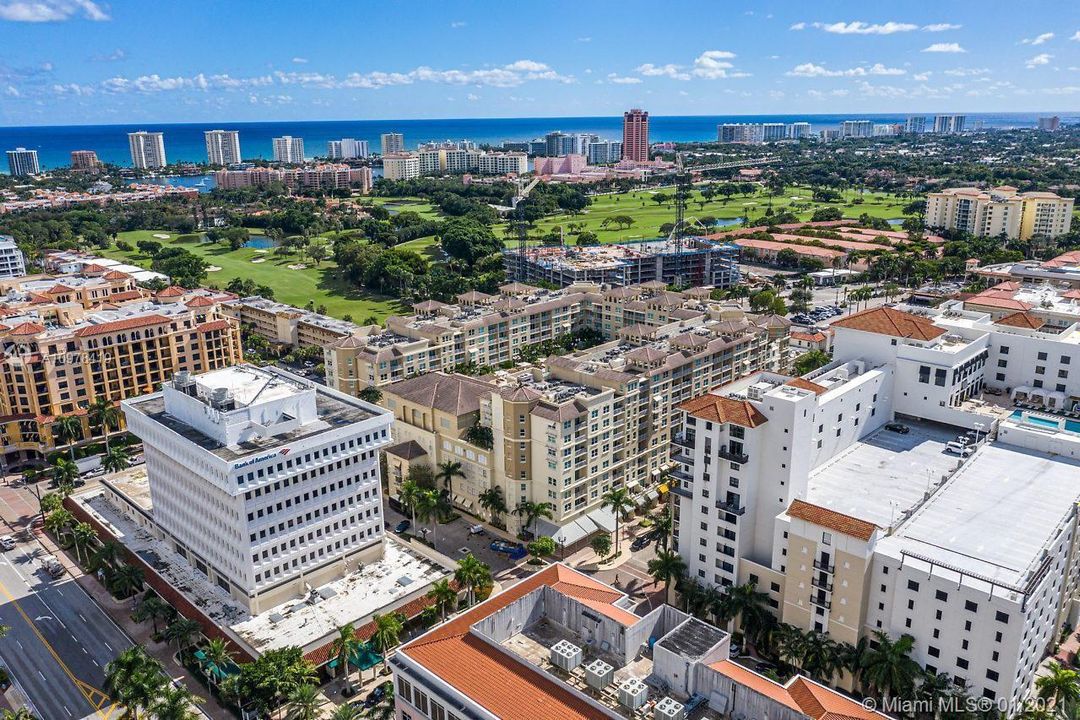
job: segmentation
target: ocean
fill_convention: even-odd
[[[388,132],[403,132],[407,148],[415,148],[418,142],[467,139],[482,143],[498,144],[505,140],[531,140],[555,129],[570,133],[594,133],[603,138],[621,138],[621,116],[602,117],[520,118],[470,118],[414,120],[293,121],[246,123],[215,122],[210,123],[0,127],[0,151],[20,147],[38,150],[40,164],[45,168],[69,165],[71,150],[94,149],[102,160],[121,165],[131,164],[126,133],[139,130],[163,131],[168,161],[206,162],[206,155],[203,131],[213,129],[239,130],[243,157],[252,159],[272,157],[272,137],[287,135],[304,138],[306,156],[325,156],[327,141],[344,137],[368,140],[371,151],[378,152],[380,134]],[[727,122],[811,122],[814,131],[838,126],[846,119],[868,119],[878,123],[902,123],[909,113],[893,114],[693,116],[654,116],[650,118],[650,140],[684,142],[716,139],[716,125]],[[1036,127],[1038,116],[1049,113],[986,113],[966,115],[969,128],[980,122],[986,129]],[[1080,123],[1080,113],[1059,113],[1063,123]]]

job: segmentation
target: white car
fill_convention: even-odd
[[[481,524],[474,524],[469,529],[469,535],[482,535],[486,533],[484,526]]]
[[[0,546],[4,551],[8,551],[13,549],[16,545],[16,540],[9,535],[0,536]]]
[[[956,441],[951,441],[946,444],[945,451],[959,455],[962,457],[967,457],[974,453],[975,449],[971,446],[965,443],[961,443]]]

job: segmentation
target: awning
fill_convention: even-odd
[[[537,533],[541,536],[549,536],[559,545],[564,547],[571,545],[584,538],[594,533],[599,529],[595,523],[590,520],[588,516],[583,516],[560,526],[556,525],[544,519],[539,519],[536,525]]]
[[[360,644],[357,650],[349,655],[349,665],[356,668],[361,671],[369,669],[379,664],[382,660],[382,656],[372,648],[370,644],[365,642]],[[326,665],[333,670],[338,664],[338,660],[335,656]]]
[[[653,489],[648,491],[645,495],[646,498],[650,500],[657,500],[659,497],[659,489]]]
[[[611,508],[599,508],[586,514],[586,517],[599,528],[607,532],[614,532],[616,528],[616,520],[614,512]]]

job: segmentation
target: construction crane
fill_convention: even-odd
[[[525,185],[520,177],[516,181],[516,191],[511,200],[512,213],[511,220],[518,238],[518,265],[515,280],[525,281],[525,269],[527,264],[528,225],[524,212],[524,204],[530,193],[540,181],[540,177],[535,177]]]

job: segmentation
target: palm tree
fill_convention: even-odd
[[[11,710],[5,710],[1,716],[0,714],[0,719],[5,720],[40,720],[31,711],[24,707],[13,711]]]
[[[143,646],[134,646],[120,653],[118,657],[105,666],[104,690],[113,700],[126,707],[129,714],[136,720],[140,709],[147,709],[153,706],[161,696],[166,682],[161,663],[149,655]]]
[[[503,496],[501,487],[493,486],[482,491],[478,497],[478,501],[481,507],[487,510],[493,523],[497,520],[499,516],[509,511]]]
[[[442,621],[446,620],[448,610],[453,610],[457,603],[458,597],[457,591],[452,587],[447,579],[442,579],[433,584],[427,595],[433,602],[435,607],[439,610]]]
[[[392,683],[386,683],[384,686],[386,691],[382,699],[373,707],[367,711],[367,717],[373,720],[393,720],[396,716],[396,706],[394,696],[394,687]]]
[[[331,715],[329,720],[360,720],[362,710],[357,706],[346,703],[338,706]]]
[[[914,641],[913,637],[906,634],[894,642],[884,631],[874,631],[874,637],[877,647],[868,647],[861,657],[859,672],[860,678],[866,686],[881,695],[884,700],[905,695],[911,691],[921,671],[919,665],[910,656]]]
[[[318,720],[323,702],[318,688],[311,684],[302,684],[291,691],[287,697],[288,711],[286,716],[287,720]]]
[[[399,613],[392,612],[387,614],[374,614],[373,619],[375,629],[371,639],[380,650],[383,657],[384,670],[388,669],[388,658],[389,650],[396,646],[400,641],[400,635],[404,627],[402,617]]]
[[[750,641],[756,644],[764,637],[766,632],[776,620],[769,610],[767,593],[758,591],[753,583],[748,582],[742,585],[730,587],[725,594],[728,611],[730,618],[741,617],[741,626],[744,633]]]
[[[952,678],[944,673],[936,673],[924,672],[916,692],[916,699],[922,702],[925,706],[934,708],[934,718],[940,717],[940,709],[945,705],[947,700],[955,695],[956,688]]]
[[[436,474],[436,478],[442,480],[445,490],[452,498],[453,492],[452,484],[455,477],[465,478],[466,476],[461,463],[453,460],[447,460],[439,464]]]
[[[158,620],[167,618],[172,613],[172,608],[166,602],[156,595],[149,595],[139,603],[134,614],[136,622],[140,622],[149,618],[152,622],[154,636],[158,631]]]
[[[45,518],[44,525],[47,530],[59,539],[66,530],[74,521],[74,516],[67,510],[63,508],[59,508],[49,513]]]
[[[204,672],[212,683],[218,684],[218,673],[206,672],[206,667],[212,665],[220,670],[233,662],[233,655],[227,642],[222,638],[211,638],[202,649],[203,655],[203,659],[202,664]]]
[[[1036,679],[1035,683],[1037,695],[1040,699],[1047,701],[1048,705],[1060,714],[1067,714],[1080,700],[1080,673],[1054,661],[1047,669],[1047,674]]]
[[[142,589],[144,578],[143,572],[139,567],[129,564],[122,564],[114,570],[109,580],[110,589],[113,593],[122,598],[127,598]]]
[[[332,643],[330,653],[337,661],[338,667],[342,670],[345,686],[349,688],[349,665],[351,657],[359,653],[361,646],[361,641],[357,638],[355,624],[350,622],[337,628],[338,635]]]
[[[93,554],[91,558],[91,562],[95,567],[100,568],[107,566],[112,567],[116,565],[121,555],[121,546],[114,541],[108,541],[101,544]]]
[[[601,508],[606,509],[610,508],[613,512],[615,517],[615,553],[617,557],[620,553],[621,536],[620,529],[620,525],[621,521],[628,512],[636,506],[630,496],[629,491],[624,488],[614,488],[603,495],[601,499]]]
[[[454,577],[460,586],[466,588],[468,605],[474,604],[476,588],[485,585],[491,581],[490,567],[471,554],[459,560]]]
[[[432,527],[432,546],[436,546],[437,536],[437,526],[441,509],[441,505],[440,501],[441,493],[435,490],[420,490],[417,495],[412,507],[414,516],[423,522],[431,521]]]
[[[82,426],[81,422],[77,417],[69,415],[62,415],[55,419],[52,426],[54,437],[58,440],[68,444],[71,463],[75,463],[74,447],[75,441],[82,437]]]
[[[664,550],[659,550],[654,558],[648,562],[647,570],[657,583],[664,582],[665,599],[668,597],[672,581],[680,578],[686,573],[686,564],[678,554]]]
[[[781,623],[770,634],[770,640],[778,658],[783,662],[789,665],[798,672],[802,672],[804,667],[803,659],[806,653],[807,636],[799,627],[786,623]]]
[[[159,699],[150,706],[150,711],[154,720],[201,720],[202,715],[194,710],[194,704],[205,702],[202,698],[195,696],[184,685],[175,685],[169,684],[162,688]]]
[[[657,536],[657,548],[663,550],[667,550],[669,545],[670,540],[673,527],[673,519],[671,513],[663,511],[653,516],[653,530]]]
[[[535,537],[535,524],[540,518],[549,519],[553,518],[554,504],[546,502],[538,503],[526,500],[519,503],[513,511],[514,515],[525,518],[524,527],[530,531]]]
[[[109,436],[110,430],[119,427],[121,416],[119,408],[106,398],[99,395],[87,408],[88,418],[91,424],[101,428],[104,438],[106,454],[110,452]]]
[[[83,554],[84,549],[89,550],[89,546],[97,537],[92,526],[88,523],[84,522],[79,522],[74,527],[72,531],[72,535],[78,559],[80,563],[84,563]]]
[[[175,641],[180,654],[183,655],[186,649],[190,646],[193,636],[201,630],[201,625],[196,621],[180,616],[179,616],[164,629],[164,638],[169,642]]]
[[[112,473],[120,472],[126,469],[130,466],[130,459],[127,451],[123,448],[115,448],[107,451],[101,460],[101,465],[107,472]]]
[[[415,526],[417,521],[416,506],[419,498],[423,490],[416,482],[407,479],[401,483],[399,491],[399,499],[402,504],[409,508],[412,518],[412,525]]]
[[[52,476],[54,484],[60,489],[60,494],[66,497],[70,493],[75,481],[79,475],[79,470],[75,462],[58,456],[53,467]]]

